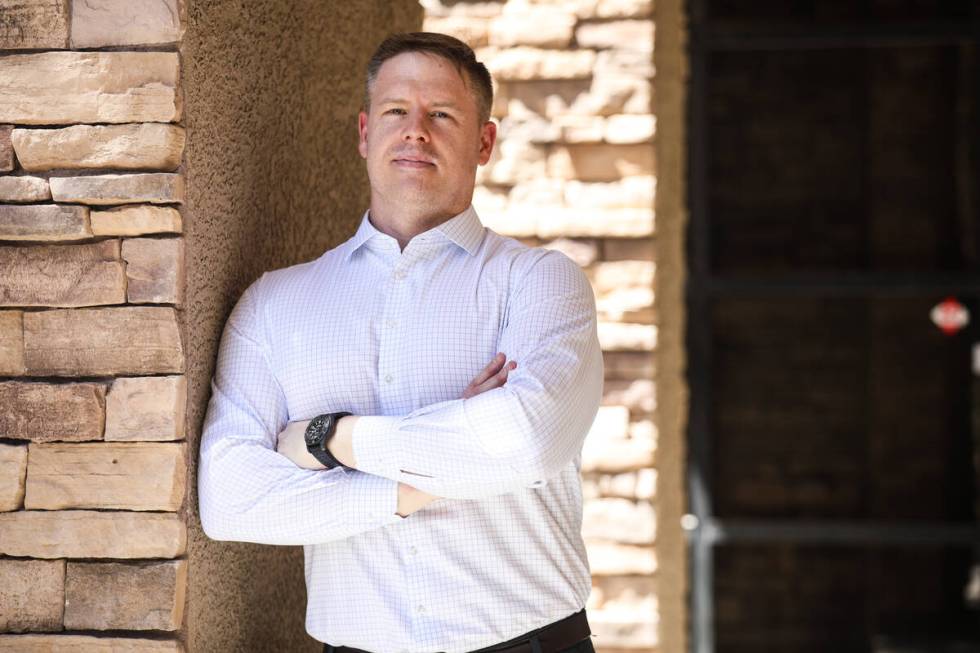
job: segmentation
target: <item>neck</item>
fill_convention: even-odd
[[[401,206],[396,209],[384,202],[379,202],[372,198],[369,213],[369,217],[372,224],[377,230],[395,239],[403,251],[411,239],[447,221],[464,211],[466,206],[458,210],[450,209],[439,211],[427,210],[420,207]]]

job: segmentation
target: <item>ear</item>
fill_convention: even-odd
[[[495,123],[491,121],[487,121],[481,128],[479,160],[480,165],[486,164],[491,157],[497,134],[497,127]]]
[[[367,130],[368,116],[364,111],[360,111],[358,118],[358,129],[359,137],[358,150],[362,158],[367,158]]]

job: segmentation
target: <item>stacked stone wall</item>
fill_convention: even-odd
[[[450,33],[470,44],[490,70],[496,83],[493,118],[499,125],[497,149],[489,164],[480,169],[474,204],[484,223],[498,232],[565,252],[585,269],[595,291],[605,363],[604,403],[583,451],[584,533],[593,575],[593,591],[587,607],[598,651],[662,651],[658,586],[658,475],[654,353],[657,347],[658,319],[654,306],[656,154],[657,119],[654,107],[654,8],[651,0],[511,0],[496,2],[460,2],[425,0],[425,30]]]
[[[181,213],[184,191],[181,164],[185,140],[182,118],[178,46],[183,30],[178,0],[0,0],[0,407],[0,651],[179,651],[187,573],[184,507],[188,457],[184,429],[186,388],[181,328],[184,263]]]

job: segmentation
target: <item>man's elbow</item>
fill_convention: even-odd
[[[227,501],[223,500],[227,495],[207,482],[207,469],[202,466],[200,480],[198,487],[198,511],[202,530],[208,538],[218,541],[237,541],[241,539],[234,527],[234,519],[229,517],[234,514],[232,506],[227,505]]]
[[[211,500],[206,501],[202,499],[199,506],[199,514],[201,526],[204,533],[209,539],[219,541],[229,541],[235,539],[229,527],[227,519],[221,518],[224,511]]]

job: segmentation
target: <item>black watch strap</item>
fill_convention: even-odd
[[[341,418],[352,414],[347,412],[340,412],[319,415],[311,420],[305,432],[305,439],[308,452],[312,455],[328,469],[339,467],[350,468],[344,465],[329,451],[328,446],[330,441],[336,433],[337,425]]]

